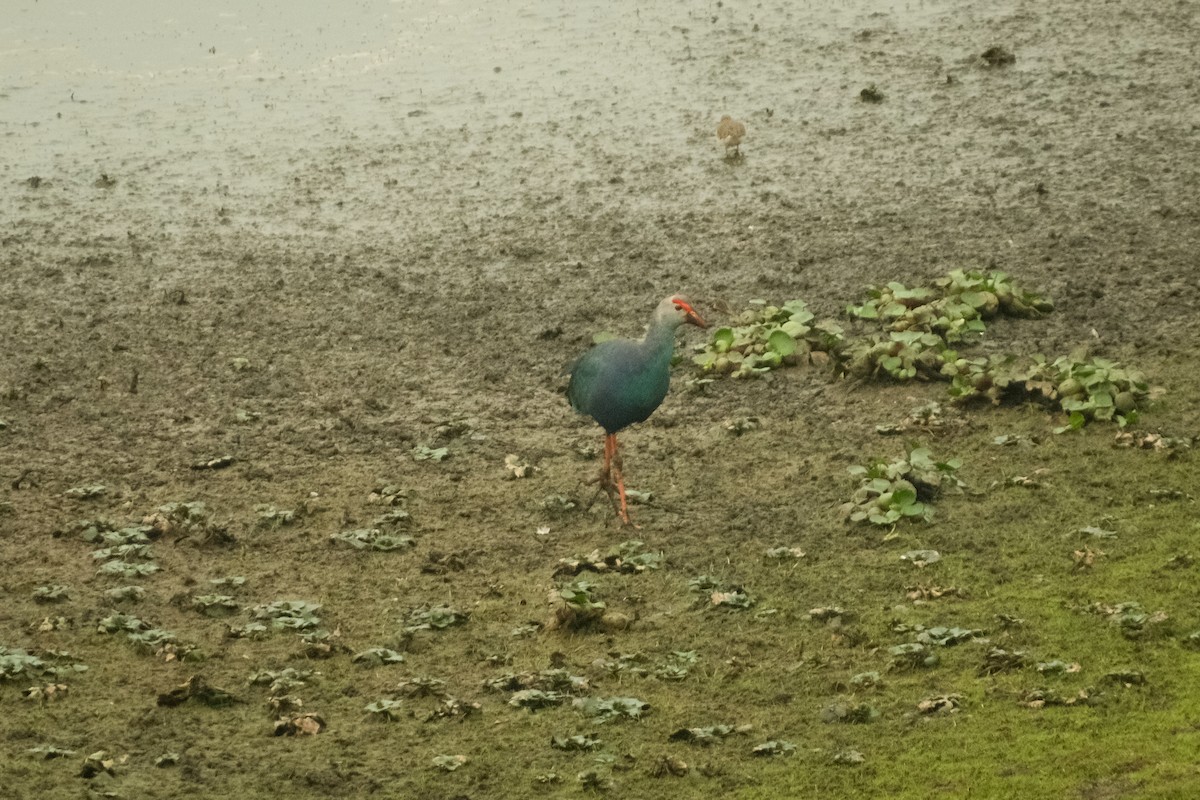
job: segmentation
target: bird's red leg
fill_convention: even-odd
[[[604,449],[604,462],[599,476],[591,482],[599,482],[598,494],[600,489],[606,492],[618,516],[625,525],[632,524],[628,513],[626,492],[624,487],[621,460],[618,449],[616,434],[606,434]]]
[[[614,505],[617,506],[617,512],[623,524],[627,525],[632,524],[628,513],[626,492],[624,486],[621,459],[618,450],[617,442],[615,434],[611,436],[612,444],[612,469],[616,479],[616,486],[619,498],[619,507],[614,500]]]
[[[604,448],[604,460],[600,477],[600,482],[601,486],[606,488],[611,486],[612,462],[615,451],[615,435],[607,434],[605,439]]]

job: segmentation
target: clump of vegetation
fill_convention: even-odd
[[[134,602],[141,600],[145,595],[145,590],[142,586],[126,585],[106,590],[105,596],[114,601],[119,602],[129,601]]]
[[[48,666],[42,659],[23,650],[19,649],[0,646],[0,680],[7,680],[30,674],[39,676],[43,674]]]
[[[672,651],[657,659],[641,652],[629,653],[613,653],[609,659],[600,659],[592,663],[594,667],[611,677],[630,675],[642,678],[654,678],[665,681],[672,682],[684,680],[698,660],[697,651]]]
[[[960,490],[964,483],[955,476],[962,463],[959,459],[936,461],[928,448],[913,448],[905,458],[890,462],[879,459],[866,466],[852,466],[848,471],[860,479],[860,484],[851,500],[842,506],[843,512],[851,522],[864,522],[881,526],[891,526],[903,519],[914,519],[930,522],[934,513],[930,502],[946,489]]]
[[[893,330],[917,329],[950,332],[950,342],[961,338],[953,332],[965,328],[975,332],[983,332],[983,324],[971,325],[972,321],[990,318],[1000,314],[1016,317],[1038,317],[1053,310],[1053,302],[1015,284],[1006,273],[999,271],[988,272],[956,270],[935,281],[933,287],[906,288],[903,284],[892,282],[883,287],[873,287],[868,290],[869,299],[861,306],[848,306],[847,311],[850,315],[864,319],[882,319],[890,322]]]
[[[520,708],[524,708],[532,712],[544,708],[560,705],[567,699],[567,695],[560,692],[537,689],[523,689],[513,693],[508,701],[509,705]]]
[[[405,661],[405,656],[389,648],[379,647],[373,647],[353,655],[352,662],[365,667],[377,667],[389,664],[401,663]]]
[[[468,762],[467,756],[463,755],[440,755],[432,759],[433,766],[446,772],[453,772]]]
[[[240,702],[233,694],[225,690],[211,686],[201,677],[197,675],[189,678],[186,682],[167,692],[159,695],[157,699],[157,705],[161,706],[172,707],[180,705],[190,700],[194,700],[211,707],[225,707]],[[160,757],[159,761],[165,759],[169,760],[173,753]],[[178,756],[174,755],[174,760],[178,760]],[[157,760],[155,765],[160,765]]]
[[[497,691],[519,692],[530,690],[538,690],[546,692],[560,692],[576,694],[590,689],[589,681],[584,677],[571,674],[567,669],[553,668],[535,672],[509,673],[485,681],[483,685],[486,690]]]
[[[107,487],[102,484],[91,484],[71,488],[64,492],[64,496],[73,499],[84,500],[95,499],[104,496],[108,491]]]
[[[1116,421],[1121,428],[1138,420],[1138,403],[1148,396],[1150,387],[1141,373],[1106,359],[1087,356],[1081,352],[1049,362],[1039,354],[1023,360],[1013,356],[961,359],[945,366],[942,373],[951,379],[950,395],[960,401],[984,397],[995,404],[1007,401],[1033,400],[1056,406],[1068,414],[1068,423],[1055,431],[1060,433],[1081,428],[1091,420]]]
[[[552,617],[547,625],[549,629],[562,628],[570,630],[580,630],[598,623],[603,617],[607,609],[606,603],[596,597],[594,593],[595,585],[585,580],[577,580],[557,588],[551,592],[550,600],[552,611]]]
[[[587,697],[574,700],[572,705],[585,716],[594,720],[599,724],[621,719],[639,719],[650,710],[650,705],[639,699],[627,697]]]
[[[830,723],[863,724],[872,722],[880,716],[880,712],[871,705],[864,703],[852,703],[840,701],[823,708],[820,715],[823,722]]]
[[[272,629],[279,630],[289,629],[296,630],[305,630],[318,628],[320,620],[316,613],[321,607],[320,605],[298,600],[281,600],[266,604],[260,605],[253,608],[250,613],[253,620],[269,622]]]
[[[110,546],[114,546],[130,544],[147,544],[157,535],[157,531],[150,525],[129,526],[120,528],[114,523],[106,519],[97,518],[90,520],[81,520],[71,527],[86,542],[94,544],[100,543]]]
[[[650,674],[654,677],[666,681],[682,681],[689,675],[691,667],[695,665],[698,657],[696,651],[672,651],[659,663],[653,667]]]
[[[272,528],[289,526],[295,523],[304,513],[304,507],[289,509],[279,509],[267,504],[261,504],[255,507],[258,518],[256,525],[261,528]]]
[[[425,445],[413,447],[411,453],[415,461],[424,461],[428,460],[438,462],[442,461],[449,457],[450,453],[447,447],[442,447],[432,448]]]
[[[926,715],[945,713],[951,714],[957,712],[965,701],[961,694],[949,693],[927,697],[917,703],[917,712]]]
[[[551,748],[566,751],[590,751],[599,748],[603,742],[594,734],[589,733],[569,736],[551,736]]]
[[[583,571],[624,573],[633,574],[659,569],[663,561],[663,552],[643,551],[644,542],[636,540],[626,540],[602,555],[599,548],[585,555],[578,555],[561,560],[553,575],[577,575]]]
[[[1133,601],[1128,601],[1111,605],[1099,602],[1091,604],[1087,610],[1093,613],[1107,618],[1111,623],[1119,628],[1123,636],[1129,639],[1138,639],[1151,632],[1159,629],[1169,618],[1164,611],[1147,612],[1141,604]]]
[[[37,587],[33,593],[33,597],[36,602],[43,603],[56,603],[65,601],[70,599],[70,587],[58,584],[54,584]]]
[[[974,356],[962,351],[987,330],[985,321],[998,316],[1037,317],[1054,309],[1050,301],[1015,284],[1004,272],[953,271],[930,287],[910,288],[895,282],[868,290],[868,299],[861,305],[847,306],[849,316],[878,323],[884,330],[846,348],[845,370],[851,374],[875,377],[884,375],[894,380],[950,381],[949,395],[958,402],[985,398],[994,404],[1032,400],[1056,406],[1068,414],[1069,422],[1058,431],[1078,429],[1091,420],[1114,420],[1122,426],[1136,420],[1138,404],[1149,392],[1143,376],[1113,361],[1076,354],[1051,361],[1040,355],[1019,358],[1010,354]]]
[[[847,371],[853,374],[876,375],[882,372],[895,380],[944,380],[943,367],[961,360],[951,345],[977,340],[986,328],[985,321],[999,315],[1026,317],[1040,316],[1054,308],[1049,301],[1014,284],[1005,273],[954,270],[931,287],[909,288],[898,282],[868,289],[868,299],[861,305],[848,305],[847,314],[858,319],[878,322],[885,330],[848,349]]]
[[[148,576],[158,571],[159,567],[149,560],[153,557],[151,545],[141,541],[146,537],[142,531],[136,528],[129,528],[105,535],[106,541],[111,536],[118,539],[128,537],[125,543],[115,544],[93,551],[93,559],[106,561],[98,570],[98,574],[129,579]]]
[[[192,607],[204,615],[212,617],[223,617],[236,613],[239,609],[239,605],[231,595],[207,594],[194,597],[192,601]]]
[[[443,605],[425,609],[418,609],[411,612],[409,617],[408,624],[403,628],[404,634],[412,634],[420,631],[441,630],[466,623],[470,614],[448,606]]]
[[[936,666],[940,661],[940,657],[923,644],[915,642],[910,642],[888,647],[888,653],[892,658],[892,668],[899,669],[930,668]]]
[[[394,721],[400,717],[400,710],[403,705],[403,701],[384,698],[364,706],[364,711],[376,718],[388,721]]]
[[[352,548],[362,550],[367,549],[386,552],[411,548],[414,543],[413,537],[390,534],[379,528],[369,528],[343,531],[330,536],[330,542],[348,545]]]
[[[279,670],[266,670],[255,673],[248,679],[248,685],[266,685],[272,695],[278,696],[292,692],[307,685],[308,680],[316,674],[311,670],[303,670],[289,667]]]
[[[802,300],[790,300],[779,306],[768,305],[765,300],[750,301],[756,308],[743,313],[736,321],[736,325],[717,328],[707,343],[698,347],[700,353],[692,359],[703,372],[744,378],[765,373],[781,366],[805,363],[824,365],[836,356],[843,340],[843,328],[832,320],[814,321],[814,317]]]
[[[708,575],[701,575],[688,581],[689,590],[705,598],[709,608],[748,609],[754,605],[755,601],[742,586],[724,586],[720,580]]]
[[[151,526],[160,534],[166,534],[180,532],[188,532],[206,527],[210,522],[209,512],[205,503],[201,501],[191,501],[187,502],[172,502],[160,506],[155,513],[147,516],[142,523]]]
[[[948,647],[980,638],[986,633],[981,630],[957,627],[935,626],[918,631],[917,641],[923,644],[944,647]]]
[[[712,726],[684,728],[678,729],[668,737],[668,741],[675,742],[684,742],[695,745],[704,746],[709,746],[718,742],[735,733],[735,727],[727,724],[720,724]]]
[[[759,757],[769,757],[790,755],[796,752],[797,746],[792,742],[785,740],[770,740],[753,747],[751,751],[751,755]]]
[[[101,619],[97,625],[97,632],[111,634],[124,633],[129,641],[139,653],[156,655],[166,661],[174,661],[183,658],[195,650],[195,646],[178,643],[178,637],[173,632],[158,628],[133,615],[118,612]]]

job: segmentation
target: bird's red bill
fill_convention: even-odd
[[[708,324],[703,320],[689,303],[676,297],[673,302],[677,308],[685,312],[686,316],[686,321],[701,328],[707,328]]]

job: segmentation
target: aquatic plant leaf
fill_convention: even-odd
[[[360,652],[352,656],[351,662],[367,667],[377,667],[389,664],[403,663],[405,659],[404,655],[388,648],[382,647],[375,647]]]
[[[575,698],[572,705],[585,716],[596,719],[597,723],[604,723],[619,719],[637,719],[650,710],[650,704],[635,698],[621,697],[604,698],[600,697]]]
[[[751,753],[753,756],[764,757],[772,757],[793,754],[797,749],[795,744],[786,740],[770,740],[752,748]]]

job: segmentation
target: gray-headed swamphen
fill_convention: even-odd
[[[685,322],[704,328],[708,325],[684,298],[674,295],[664,299],[656,308],[648,331],[641,340],[614,339],[598,343],[568,368],[571,377],[566,394],[576,412],[592,417],[605,431],[604,462],[599,479],[600,485],[608,494],[622,522],[630,524],[616,435],[631,424],[646,420],[665,398],[669,387],[669,369],[674,350],[676,330]]]

